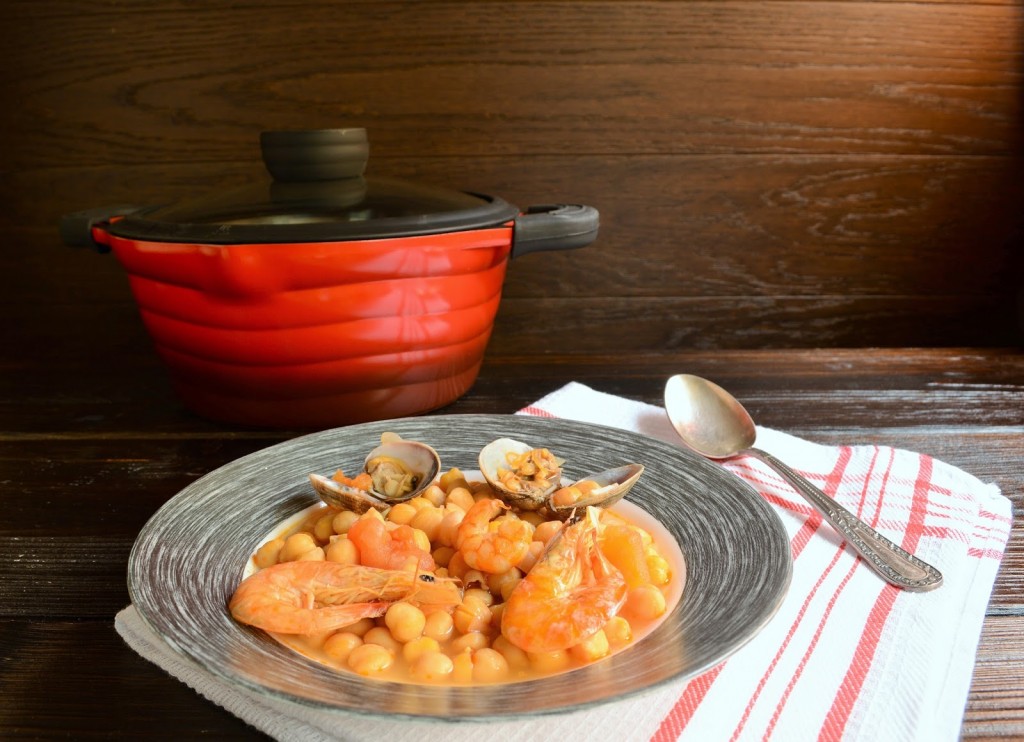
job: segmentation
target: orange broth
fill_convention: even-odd
[[[449,575],[469,580],[463,602],[480,614],[482,602],[489,612],[478,615],[472,628],[479,632],[463,631],[455,624],[446,637],[443,627],[450,622],[443,616],[430,618],[429,613],[439,611],[453,613],[452,608],[423,612],[431,630],[406,643],[396,642],[389,647],[391,661],[386,667],[349,665],[353,655],[345,651],[357,642],[389,645],[386,618],[363,619],[348,627],[308,637],[267,632],[284,645],[308,658],[339,671],[395,682],[440,685],[474,685],[530,680],[576,669],[627,649],[652,631],[670,613],[680,599],[686,576],[685,560],[673,538],[659,522],[637,506],[623,500],[602,515],[602,521],[638,530],[645,544],[646,563],[654,567],[647,576],[652,580],[645,589],[656,589],[665,608],[658,616],[651,616],[651,594],[634,599],[632,589],[617,619],[576,648],[543,654],[527,654],[500,635],[500,614],[503,601],[498,577],[475,572]],[[332,533],[325,539],[315,537],[318,522],[323,537],[327,515],[337,524],[338,509],[318,503],[280,525],[264,543],[273,545],[296,533],[309,533],[319,543],[319,554],[314,550],[299,558],[324,559],[334,541],[347,538],[346,534]],[[455,559],[437,551],[445,545],[430,541],[439,566],[436,574],[445,575]],[[472,488],[475,498],[491,495],[486,485],[460,478],[459,482]],[[443,653],[452,663],[447,672],[447,660],[433,656],[426,660],[417,660],[425,651]],[[333,654],[325,650],[325,643],[330,636],[343,633],[357,636],[332,638]],[[245,572],[245,577],[258,570],[255,554]],[[628,639],[623,632],[622,618],[628,622]],[[503,575],[514,582],[516,573]],[[520,514],[535,520],[540,516]],[[266,548],[261,560],[267,561]]]

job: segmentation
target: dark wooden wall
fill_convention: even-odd
[[[373,171],[501,195],[519,205],[557,201],[589,203],[602,211],[602,232],[596,244],[576,252],[527,256],[511,264],[490,355],[533,353],[555,345],[564,351],[897,345],[1012,345],[1022,342],[1017,296],[1024,284],[1024,51],[1024,4],[1016,2],[669,1],[457,2],[269,2],[8,0],[1,9],[0,224],[8,238],[0,254],[0,302],[12,332],[48,317],[52,342],[74,334],[76,323],[104,323],[134,343],[143,337],[122,272],[114,259],[61,246],[54,227],[63,212],[115,202],[158,203],[203,190],[242,183],[258,173],[257,133],[268,128],[364,126],[371,135]],[[640,333],[620,329],[637,316],[648,319]]]

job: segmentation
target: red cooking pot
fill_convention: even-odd
[[[183,402],[197,414],[220,421],[272,427],[324,427],[417,414],[448,404],[462,395],[477,377],[499,302],[507,260],[530,252],[579,248],[592,242],[598,233],[598,211],[583,205],[529,207],[525,212],[497,197],[433,188],[392,179],[363,177],[369,146],[363,129],[264,132],[260,143],[271,180],[175,205],[151,207],[107,207],[65,216],[60,226],[65,242],[113,252],[129,274],[130,285],[145,324]]]

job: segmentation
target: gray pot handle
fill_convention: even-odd
[[[59,233],[62,240],[67,246],[92,248],[101,253],[110,252],[109,246],[97,242],[93,237],[92,231],[95,226],[105,223],[116,216],[126,216],[143,208],[135,205],[110,205],[66,214],[61,217],[59,224]]]
[[[515,219],[514,232],[510,258],[514,258],[533,252],[575,249],[588,245],[596,239],[599,228],[599,212],[594,208],[586,205],[570,204],[529,206],[525,213]]]

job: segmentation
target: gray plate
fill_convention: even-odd
[[[746,483],[704,459],[660,441],[615,429],[569,421],[502,415],[453,415],[410,418],[351,426],[300,437],[238,459],[202,477],[166,503],[142,529],[129,558],[128,584],[132,602],[145,620],[171,647],[229,682],[265,694],[324,709],[393,716],[492,719],[568,711],[635,694],[671,680],[691,677],[717,665],[753,637],[776,612],[789,586],[792,568],[789,540],[777,515]],[[541,679],[493,686],[437,687],[378,681],[332,670],[294,653],[259,631],[237,624],[225,607],[254,548],[278,523],[316,502],[306,475],[355,468],[386,430],[435,446],[445,468],[475,469],[478,449],[497,437],[512,437],[552,450],[567,461],[565,476],[575,478],[630,461],[645,464],[646,472],[627,498],[659,519],[678,542],[687,562],[688,577],[681,601],[661,625],[632,648],[581,669]]]

